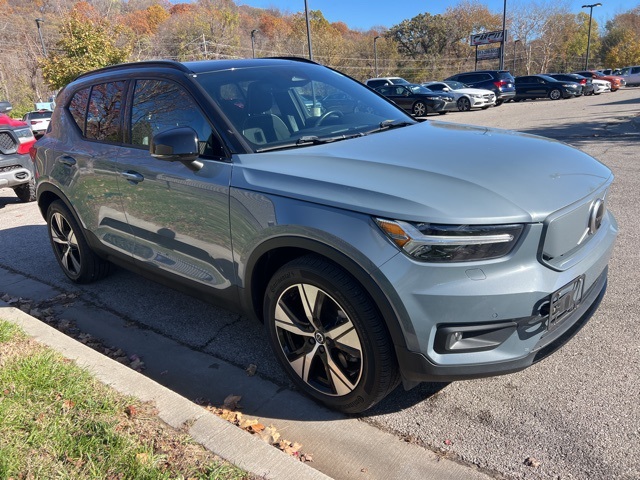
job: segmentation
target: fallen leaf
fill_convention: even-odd
[[[135,406],[134,405],[130,405],[126,407],[125,407],[124,411],[127,416],[129,417],[133,417],[137,414],[137,410]]]
[[[444,439],[444,444],[449,446],[453,444],[453,442],[451,440],[447,439],[445,441]]]
[[[252,433],[258,433],[262,432],[265,428],[265,426],[259,423],[257,423],[255,424],[250,426],[248,430]]]
[[[63,410],[65,413],[69,411],[75,406],[75,402],[74,402],[71,400],[65,399],[63,402]]]
[[[259,434],[262,439],[271,445],[275,445],[278,441],[280,439],[280,435],[276,428],[272,424],[266,428],[261,432]]]
[[[149,457],[147,453],[137,453],[136,456],[136,460],[140,463],[148,463],[148,461]]]
[[[257,366],[255,364],[251,364],[244,370],[246,371],[248,376],[253,376],[255,375],[257,370]]]

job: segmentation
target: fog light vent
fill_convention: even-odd
[[[504,322],[506,323],[477,325],[469,326],[442,326],[437,329],[434,345],[435,352],[442,354],[451,353],[462,353],[486,351],[496,348],[506,340],[509,336],[515,332],[517,327],[515,323],[511,322]]]

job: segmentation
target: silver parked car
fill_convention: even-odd
[[[474,108],[486,109],[496,105],[496,96],[494,92],[489,90],[469,87],[461,82],[451,81],[436,82],[435,80],[421,84],[433,91],[449,93],[454,97],[457,107],[459,111],[468,111]]]
[[[606,203],[613,173],[595,159],[562,143],[525,134],[436,122],[419,122],[386,99],[342,73],[298,58],[191,62],[154,61],[113,66],[82,75],[60,93],[49,133],[36,144],[37,202],[46,222],[53,252],[66,277],[81,284],[105,277],[115,263],[265,322],[267,339],[280,363],[301,390],[326,405],[347,412],[362,412],[381,400],[402,381],[406,389],[424,381],[448,381],[503,374],[524,369],[565,343],[592,316],[606,290],[608,262],[618,229]],[[328,110],[314,99],[344,93],[353,103],[353,109]]]

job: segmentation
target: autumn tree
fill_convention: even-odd
[[[117,47],[116,42],[118,33],[120,29],[99,18],[93,19],[84,12],[74,10],[70,15],[68,20],[61,27],[61,39],[57,42],[56,47],[42,63],[43,76],[52,88],[61,88],[81,73],[106,66],[125,62],[128,58],[131,50],[129,46]]]

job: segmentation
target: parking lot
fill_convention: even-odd
[[[560,101],[544,100],[505,104],[496,108],[428,117],[428,121],[441,121],[513,129],[566,142],[603,161],[616,175],[609,204],[620,225],[620,234],[610,266],[608,292],[598,312],[578,335],[555,355],[522,372],[501,377],[446,384],[423,384],[406,393],[400,388],[360,419],[401,439],[482,469],[496,478],[640,479],[640,342],[639,226],[640,196],[640,166],[637,159],[640,145],[640,88],[627,88],[615,93]],[[95,285],[77,286],[68,282],[57,265],[48,242],[45,225],[35,204],[19,204],[12,191],[0,188],[0,267],[77,295],[98,309],[124,319],[122,330],[106,333],[103,327],[85,318],[83,327],[92,333],[128,337],[127,328],[137,327],[174,341],[199,355],[203,353],[241,368],[256,364],[258,376],[284,390],[291,386],[270,352],[261,325],[121,270]],[[210,397],[215,385],[187,385],[165,373],[163,367],[147,362],[147,374],[194,399],[200,397],[205,386]],[[332,476],[339,478],[376,478],[375,472],[367,471]],[[284,408],[276,413],[284,420],[296,414]],[[231,392],[219,391],[212,400],[218,402]],[[317,458],[318,467],[331,462]],[[451,145],[451,155],[456,155],[456,145]]]

